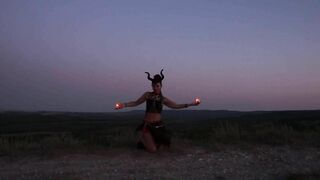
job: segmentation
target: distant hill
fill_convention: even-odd
[[[249,120],[313,120],[311,119],[320,120],[320,110],[311,110],[289,111],[247,111],[249,112],[241,111],[215,110],[164,110],[162,113],[162,119],[168,123],[190,122],[209,121],[220,119]],[[132,110],[134,111],[120,112],[122,111],[112,112],[103,112],[99,113],[83,112],[65,112],[43,111],[32,112],[16,111],[8,111],[0,112],[0,124],[17,123],[36,122],[43,123],[44,121],[49,122],[57,122],[61,123],[61,121],[75,122],[75,123],[79,122],[107,121],[117,124],[122,123],[130,123],[134,124],[143,120],[145,111],[141,110]]]
[[[193,119],[204,120],[222,118],[232,118],[236,117],[251,118],[263,117],[267,118],[274,117],[291,118],[295,118],[308,117],[306,118],[315,117],[320,117],[320,110],[299,110],[277,111],[240,111],[218,110],[163,110],[162,115],[163,119],[172,120],[188,120]],[[121,118],[125,117],[130,118],[136,118],[141,119],[144,117],[145,111],[143,110],[131,110],[133,111],[120,112],[122,111],[110,112],[74,112],[52,111],[36,111],[32,112],[24,111],[0,111],[0,122],[4,118],[23,117],[27,116],[42,117],[65,117],[62,119],[69,118],[75,118],[75,117],[83,119],[85,118],[98,120],[96,119],[111,120],[117,118]]]
[[[162,114],[163,120],[174,133],[178,137],[194,140],[198,142],[203,141],[207,144],[218,142],[236,142],[239,140],[246,142],[255,142],[276,143],[307,142],[304,144],[318,145],[320,137],[320,110],[282,111],[255,111],[249,112],[221,110],[164,110]],[[34,112],[10,111],[0,112],[0,137],[18,136],[26,134],[26,141],[30,140],[29,133],[35,138],[44,138],[53,134],[61,134],[62,140],[66,132],[72,138],[80,139],[87,142],[102,144],[109,141],[111,143],[124,142],[132,142],[132,137],[134,130],[143,120],[145,111],[141,110],[134,110],[125,112],[121,111],[113,112],[89,113],[83,112],[62,112],[42,111]]]

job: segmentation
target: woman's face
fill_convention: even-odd
[[[155,93],[158,94],[161,92],[161,87],[163,86],[159,83],[155,83],[157,84],[152,83],[152,88]]]

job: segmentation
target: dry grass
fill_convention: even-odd
[[[135,134],[134,129],[140,123],[140,119],[136,118],[132,119],[130,113],[113,119],[110,115],[96,115],[93,117],[88,115],[72,116],[67,116],[61,113],[58,117],[52,116],[42,116],[35,114],[19,116],[13,113],[13,116],[1,116],[0,125],[0,155],[17,155],[26,153],[49,154],[61,149],[75,151],[88,151],[92,150],[119,147],[135,147]],[[309,116],[309,113],[302,113],[301,117],[297,116],[276,113],[263,114],[225,118],[218,118],[192,119],[192,117],[185,121],[175,121],[170,119],[166,119],[168,129],[172,131],[175,138],[180,139],[185,139],[195,144],[208,147],[217,144],[240,144],[244,143],[255,144],[282,145],[313,146],[319,147],[320,143],[320,118],[316,115]]]

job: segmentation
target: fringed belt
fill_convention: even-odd
[[[154,128],[158,128],[163,127],[166,125],[161,121],[153,123],[147,123],[147,126],[153,127]]]

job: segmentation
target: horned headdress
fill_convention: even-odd
[[[163,72],[163,68],[160,72],[160,76],[159,74],[154,75],[153,79],[152,77],[151,79],[150,74],[149,72],[144,72],[148,75],[147,79],[148,77],[148,80],[152,81],[153,84],[159,83],[162,84],[162,80],[164,79],[164,76],[162,72]]]

